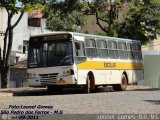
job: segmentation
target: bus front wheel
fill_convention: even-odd
[[[84,87],[85,92],[88,93],[95,92],[95,87],[96,89],[95,84],[94,78],[93,74],[89,73],[86,80],[86,85]]]
[[[88,76],[87,75],[86,84],[84,87],[85,94],[86,93],[88,93],[88,95],[91,91],[90,87],[91,83],[90,77]]]

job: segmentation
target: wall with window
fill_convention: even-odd
[[[13,61],[17,61],[17,59],[21,61],[21,60],[25,60],[27,57],[27,45],[26,41],[28,41],[30,36],[31,35],[32,35],[44,32],[49,32],[45,30],[45,19],[40,18],[35,18],[31,20],[28,20],[28,14],[29,13],[25,12],[22,18],[19,23],[15,28],[13,32],[13,43],[11,53],[11,55],[16,55],[15,56],[11,56],[11,63],[13,63]],[[0,31],[5,31],[5,30],[7,26],[7,14],[6,10],[2,7],[0,7],[0,16],[4,16],[2,17],[0,17]],[[12,20],[12,24],[16,22],[20,14],[20,11],[18,14],[14,15]],[[0,35],[0,46],[3,50],[3,36]],[[38,21],[36,20],[38,19]],[[12,53],[13,51],[13,54]]]

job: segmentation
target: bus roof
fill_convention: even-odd
[[[89,34],[79,33],[71,32],[60,31],[56,32],[48,32],[35,35],[30,36],[33,37],[35,37],[47,35],[61,34],[71,34],[76,36],[89,37],[104,38],[102,39],[106,38],[105,39],[120,40],[123,41],[136,42],[140,43],[140,41],[139,40],[135,40],[123,38],[112,37],[99,35]]]
[[[62,34],[74,34],[71,32],[59,31],[57,32],[49,32],[41,33],[33,35],[31,35],[31,37],[35,37],[47,35]]]
[[[128,41],[133,42],[141,42],[139,40],[135,40],[123,38],[112,37],[99,35],[89,34],[78,33],[74,33],[74,35],[87,37],[91,37],[102,38],[116,40]]]

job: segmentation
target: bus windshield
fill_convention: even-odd
[[[59,66],[72,65],[73,63],[73,57],[72,42],[70,41],[50,41],[48,42],[39,42],[32,44],[30,44],[28,58],[28,66],[29,68],[36,67],[44,67]]]

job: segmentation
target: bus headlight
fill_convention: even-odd
[[[27,77],[30,78],[32,77],[32,73],[27,73]]]
[[[36,78],[36,74],[34,73],[33,72],[32,78]]]
[[[70,74],[70,70],[66,70],[68,71],[63,71],[63,77],[71,75]]]
[[[70,75],[70,70],[67,70],[67,75]]]
[[[66,76],[66,71],[63,71],[63,76]]]
[[[36,78],[36,74],[34,73],[27,73],[28,78]]]

